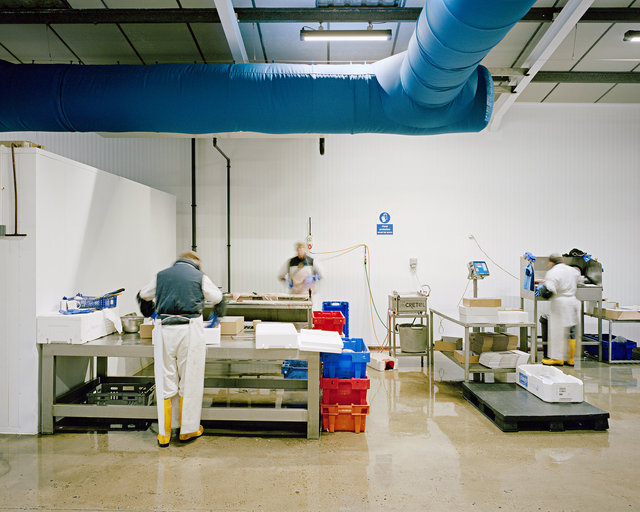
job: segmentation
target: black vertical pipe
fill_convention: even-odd
[[[192,199],[191,203],[192,225],[192,250],[197,252],[196,233],[196,206],[197,208],[196,199],[196,139],[192,137],[191,142],[191,185]]]
[[[226,159],[226,166],[227,180],[226,184],[227,202],[227,293],[231,293],[231,243],[230,206],[231,197],[230,190],[230,179],[231,163],[230,159],[217,145],[217,138],[213,138],[213,147]]]

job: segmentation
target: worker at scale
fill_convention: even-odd
[[[216,305],[222,300],[222,293],[200,269],[200,257],[195,251],[182,253],[174,265],[158,273],[156,277],[138,293],[140,299],[149,301],[155,298],[155,307],[157,315],[152,333],[154,348],[154,360],[156,391],[158,406],[158,443],[160,447],[168,447],[171,437],[172,410],[178,404],[180,429],[179,440],[185,442],[203,435],[203,428],[200,424],[202,405],[206,351],[202,313],[205,299]],[[175,405],[175,399],[179,396],[179,403]]]
[[[295,294],[307,294],[311,297],[316,283],[322,276],[319,268],[312,258],[306,254],[306,245],[302,242],[295,243],[296,256],[285,262],[278,276],[281,281],[288,282],[290,293]]]
[[[545,288],[551,295],[550,304],[548,346],[548,358],[541,360],[544,365],[574,365],[575,345],[576,339],[568,339],[570,328],[577,324],[580,304],[576,297],[577,286],[582,276],[578,270],[563,263],[563,258],[558,254],[551,254],[549,258],[549,269],[546,273],[544,283],[537,288],[536,295],[545,295]]]

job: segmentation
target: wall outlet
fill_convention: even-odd
[[[417,258],[410,258],[409,261],[409,266],[411,271],[414,272],[416,271],[417,267]]]

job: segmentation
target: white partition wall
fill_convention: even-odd
[[[175,232],[176,208],[174,196],[39,149],[15,149],[18,182],[19,230],[28,236],[0,239],[0,387],[0,433],[36,433],[38,429],[38,353],[35,341],[36,315],[55,310],[60,296],[79,292],[89,295],[98,295],[123,287],[127,290],[119,299],[119,309],[122,314],[138,310],[134,294],[160,269],[170,264],[176,256]],[[10,149],[2,147],[0,151],[2,195],[2,221],[13,232],[13,184]],[[63,389],[84,378],[86,367],[79,365],[67,365],[61,360],[59,387]],[[122,372],[138,368],[142,362],[135,361]]]

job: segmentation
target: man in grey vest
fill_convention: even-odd
[[[182,254],[174,265],[158,273],[156,277],[138,293],[142,300],[155,300],[156,319],[152,335],[154,347],[154,362],[157,400],[158,404],[158,445],[165,448],[170,443],[172,418],[176,405],[179,409],[180,441],[188,441],[203,435],[203,428],[200,424],[202,405],[206,351],[202,314],[205,299],[217,305],[222,299],[222,293],[200,269],[200,256],[191,250]]]

